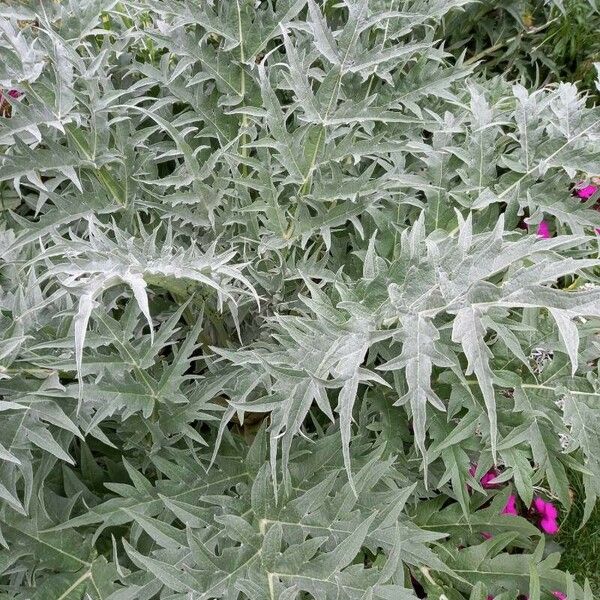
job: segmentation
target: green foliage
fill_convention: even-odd
[[[466,9],[465,14],[451,13],[442,26],[442,34],[447,41],[447,49],[457,56],[466,51],[467,63],[477,63],[477,68],[495,74],[503,73],[535,86],[562,81],[578,82],[581,88],[591,94],[597,94],[595,62],[600,61],[600,9],[597,0],[547,0],[543,2],[531,0],[504,0],[500,2],[471,3]]]
[[[585,492],[578,477],[573,480],[574,499],[572,508],[561,527],[561,532],[558,540],[564,549],[560,565],[563,569],[568,570],[580,579],[588,577],[593,590],[597,595],[600,590],[600,575],[597,570],[596,563],[598,533],[600,529],[600,505],[597,505],[583,526],[582,521],[585,514],[585,508],[583,500]]]
[[[451,24],[475,8],[466,0],[342,0],[217,0],[202,3],[183,0],[38,0],[0,6],[0,86],[6,106],[0,119],[0,587],[10,600],[257,600],[410,599],[423,590],[438,599],[550,599],[553,591],[566,591],[570,600],[593,598],[588,587],[559,568],[560,548],[540,531],[527,509],[540,493],[570,509],[570,479],[576,470],[584,481],[587,519],[600,492],[598,373],[600,301],[596,198],[580,203],[569,194],[572,183],[596,174],[600,154],[600,115],[570,82],[539,90],[492,77],[447,51],[455,42]],[[534,227],[545,217],[556,235],[542,240],[518,225],[525,219]],[[517,494],[522,516],[502,514],[510,494]],[[496,464],[498,485],[482,487],[478,479]]]

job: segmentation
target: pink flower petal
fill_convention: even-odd
[[[559,600],[567,600],[567,597],[565,593],[558,591],[555,591],[551,592],[553,596]]]
[[[556,534],[559,530],[559,527],[557,522],[557,518],[559,514],[557,509],[552,502],[546,501],[540,497],[534,499],[532,509],[540,515],[539,527],[546,533],[552,535]]]
[[[487,540],[491,539],[493,537],[491,533],[487,532],[482,532],[481,534],[484,539]]]
[[[541,238],[547,239],[552,237],[548,223],[544,220],[543,220],[539,223],[537,231],[537,236]]]
[[[497,470],[492,468],[480,478],[480,483],[484,489],[492,489],[496,487],[496,485],[491,483],[499,474]],[[475,476],[477,469],[477,464],[475,464],[470,466],[469,470],[469,474],[473,477]]]
[[[514,495],[510,495],[504,508],[502,511],[502,514],[514,515],[518,515],[516,501],[516,496]]]
[[[586,199],[590,198],[597,190],[598,189],[596,186],[592,185],[588,185],[584,187],[577,190],[576,191],[576,192],[579,197],[579,198]]]
[[[543,518],[540,522],[540,527],[544,533],[551,535],[555,535],[559,530],[558,524],[555,519],[547,518]]]
[[[541,517],[553,520],[557,518],[559,514],[557,509],[552,502],[546,501],[539,497],[534,499],[534,506],[535,510],[539,513]]]
[[[497,476],[498,475],[496,471],[492,469],[492,470],[488,471],[481,479],[480,481],[484,489],[490,489],[495,487],[495,485],[490,483],[490,482],[494,480]]]
[[[546,518],[557,520],[559,514],[557,509],[551,502],[547,502],[546,504],[546,508],[545,513]]]

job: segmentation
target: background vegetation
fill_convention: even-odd
[[[457,56],[464,51],[468,61],[478,63],[480,69],[488,75],[502,74],[511,79],[517,79],[528,86],[538,87],[562,81],[578,83],[579,87],[593,96],[597,94],[597,75],[594,63],[600,61],[600,41],[598,35],[599,20],[597,3],[593,0],[572,0],[553,2],[506,1],[474,3],[466,6],[463,14],[454,13],[444,21],[440,34],[447,42],[447,48]]]

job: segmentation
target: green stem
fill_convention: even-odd
[[[241,103],[243,107],[245,105],[246,79],[244,67],[245,59],[241,13],[240,0],[236,0],[238,19],[238,33],[240,41],[240,70],[241,74],[240,89]],[[245,132],[247,125],[247,115],[243,114],[242,116],[241,127],[243,132],[241,139],[241,155],[245,160],[248,156],[248,150],[246,147],[248,140]],[[247,177],[248,174],[248,168],[245,162],[242,165],[242,174]]]

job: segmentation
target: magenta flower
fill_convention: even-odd
[[[12,89],[8,91],[7,96],[14,99],[17,99],[23,95],[23,93],[18,90],[14,89]],[[4,94],[0,90],[0,102],[2,102],[4,98]]]
[[[552,595],[559,600],[567,600],[567,597],[565,593],[558,591],[554,591],[553,590]]]
[[[489,482],[493,481],[497,477],[498,473],[493,469],[483,475],[480,481],[483,488],[486,489],[494,488],[496,486]]]
[[[540,517],[539,526],[546,534],[553,535],[559,532],[559,528],[557,520],[558,516],[558,511],[554,505],[550,502],[548,502],[539,497],[534,500],[533,507]]]
[[[489,482],[493,481],[499,474],[497,470],[492,468],[483,475],[480,480],[480,483],[484,489],[492,489],[498,486],[495,484]],[[477,469],[477,464],[471,466],[469,470],[469,474],[474,477]]]
[[[596,186],[592,185],[588,185],[584,187],[576,190],[577,195],[579,198],[586,199],[590,198],[597,190],[598,189]]]
[[[587,200],[595,194],[599,189],[599,187],[595,185],[591,184],[580,188],[576,188],[575,191],[576,195],[583,201]],[[600,211],[600,204],[596,203],[593,207],[595,210]],[[596,228],[596,233],[600,235],[600,229]]]
[[[491,533],[487,532],[482,532],[481,534],[484,539],[487,540],[491,539],[493,537]]]
[[[556,521],[548,519],[542,519],[540,522],[540,527],[544,533],[550,535],[554,535],[558,533],[559,529],[558,523]]]
[[[543,220],[539,223],[537,231],[537,236],[541,238],[547,239],[552,237],[549,226],[547,221]]]
[[[11,117],[11,107],[10,102],[6,101],[6,97],[17,99],[24,94],[17,89],[11,89],[5,96],[0,89],[0,116],[7,117]]]
[[[548,221],[543,220],[537,225],[536,235],[539,237],[545,239],[552,237]],[[530,228],[531,230],[531,226],[523,221],[523,223],[529,232]]]
[[[504,508],[501,514],[505,514],[517,516],[518,512],[516,502],[516,495],[510,495]]]
[[[525,595],[526,596],[519,596],[519,598],[521,598],[524,600],[529,600],[529,596]],[[488,595],[487,598],[487,600],[494,600],[494,596],[490,595]],[[562,600],[566,600],[566,596],[565,595],[562,599]],[[558,592],[559,594],[561,593],[559,592]]]

